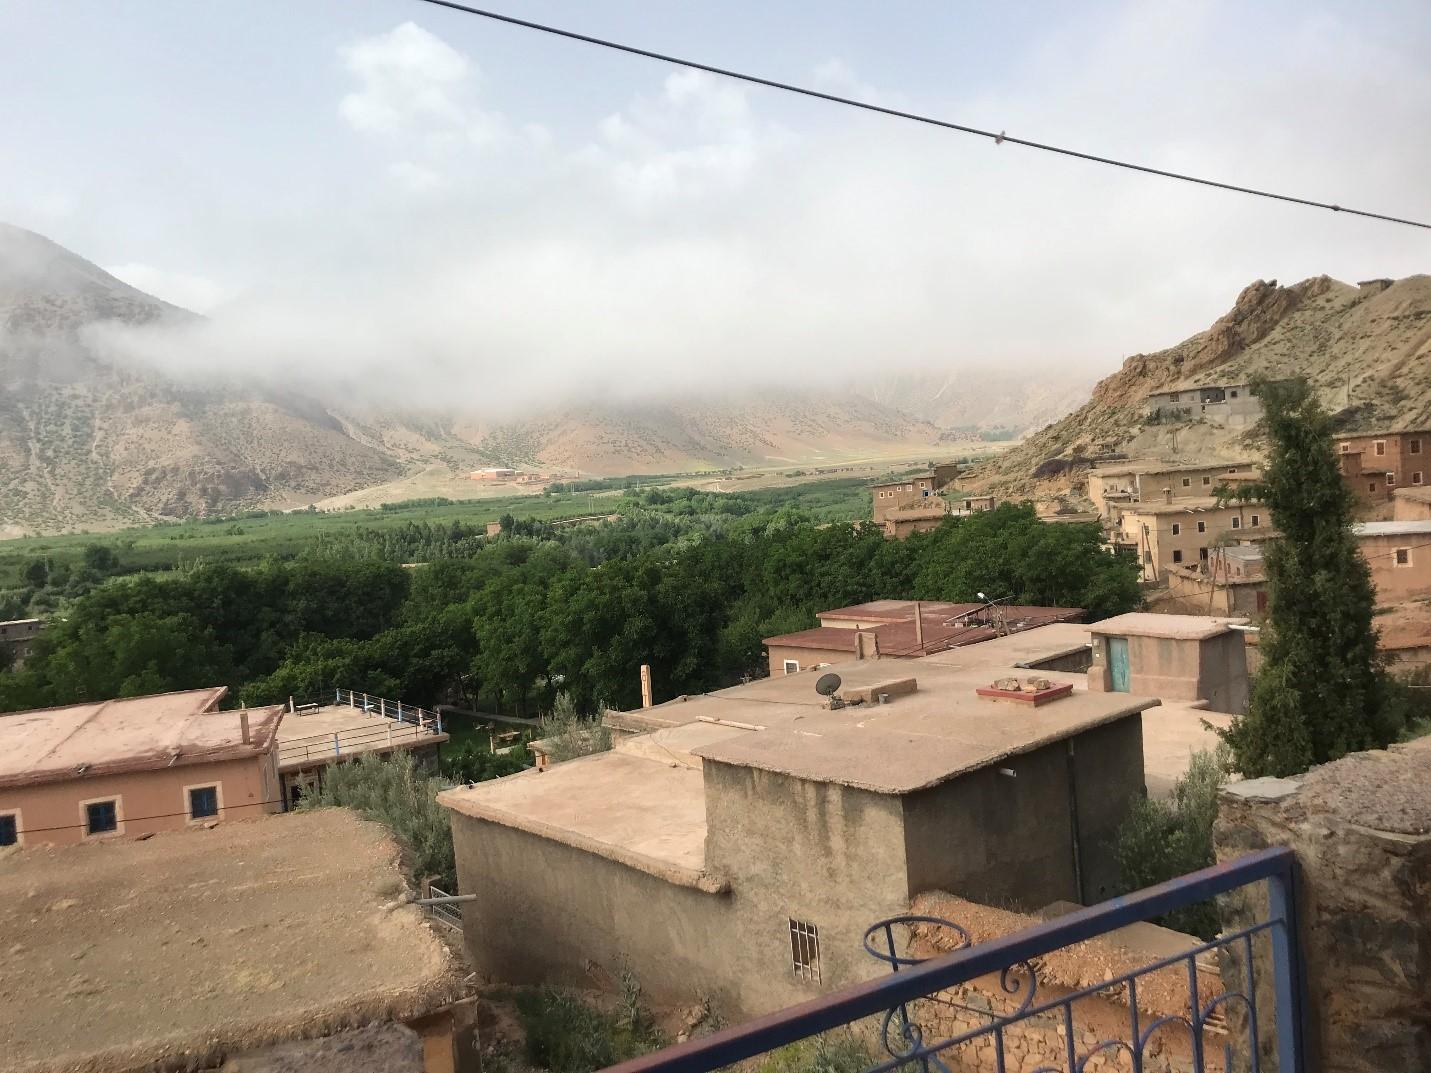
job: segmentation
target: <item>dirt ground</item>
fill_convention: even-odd
[[[405,887],[397,867],[397,848],[383,830],[342,810],[323,810],[159,834],[149,839],[11,849],[0,854],[0,1053],[6,1073],[104,1073],[181,1055],[197,1061],[302,1035],[425,1013],[455,993],[452,958],[432,934],[416,906],[391,907]]]

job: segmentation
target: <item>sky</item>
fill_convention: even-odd
[[[523,409],[554,399],[622,398],[823,383],[906,368],[1111,371],[1127,354],[1161,349],[1209,325],[1253,279],[1397,277],[1431,270],[1431,233],[1170,182],[852,110],[522,30],[411,0],[254,0],[225,4],[172,0],[0,1],[0,219],[40,232],[140,288],[208,317],[178,337],[119,340],[124,351],[190,373],[241,370],[393,402]],[[1431,220],[1431,8],[1421,0],[1368,4],[1299,2],[976,3],[922,0],[756,3],[749,0],[502,0],[509,14],[1031,139],[1381,212]]]

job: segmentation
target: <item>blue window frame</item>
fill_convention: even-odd
[[[117,831],[117,800],[102,801],[86,804],[86,834],[93,835]]]
[[[198,819],[217,816],[219,811],[217,786],[213,786],[193,788],[189,790],[189,809],[191,818]]]

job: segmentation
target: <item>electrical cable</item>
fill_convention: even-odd
[[[999,145],[1005,143],[1104,165],[1232,192],[1422,229],[1431,230],[1429,223],[1154,167],[1009,135],[1004,131],[995,132],[922,114],[894,108],[692,60],[448,0],[418,0],[425,3],[521,28],[795,94],[988,139]]]

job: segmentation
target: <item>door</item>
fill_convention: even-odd
[[[1127,637],[1108,637],[1108,653],[1112,691],[1121,692],[1129,692],[1129,662]]]

